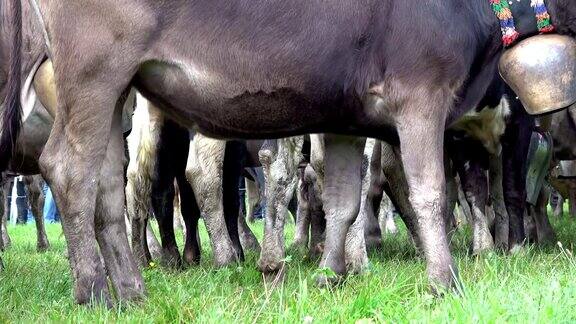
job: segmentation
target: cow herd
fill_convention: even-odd
[[[241,215],[237,181],[249,168],[262,166],[265,177],[266,213],[258,267],[263,273],[276,275],[285,271],[284,226],[290,201],[297,195],[295,246],[304,247],[336,276],[321,273],[316,280],[322,286],[333,284],[348,272],[361,272],[368,263],[367,247],[379,246],[382,228],[378,223],[379,214],[390,223],[393,205],[426,263],[433,290],[451,289],[459,277],[450,252],[449,238],[455,226],[454,207],[468,205],[474,255],[496,248],[514,252],[529,239],[542,243],[556,240],[545,211],[550,189],[531,183],[532,176],[539,179],[561,160],[575,160],[576,107],[540,118],[528,115],[514,92],[500,78],[497,65],[504,50],[498,22],[488,1],[370,1],[317,1],[243,0],[177,1],[132,0],[28,1],[11,0],[0,2],[2,17],[0,28],[0,96],[3,102],[0,147],[0,169],[21,174],[41,174],[53,192],[61,214],[77,303],[112,302],[110,287],[119,301],[143,298],[145,287],[139,268],[148,264],[156,250],[147,219],[154,216],[158,221],[163,265],[177,267],[200,262],[199,218],[203,219],[208,233],[216,267],[243,261],[245,248],[258,248],[258,243]],[[571,0],[547,0],[547,5],[558,34],[576,36],[576,4]],[[184,251],[180,256],[174,233],[174,197],[178,194],[186,231]],[[575,193],[569,180],[549,179],[568,198]],[[541,157],[539,143],[553,143],[553,157]]]

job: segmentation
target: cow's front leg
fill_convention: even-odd
[[[446,101],[446,95],[441,92],[436,95],[416,96],[408,101],[403,108],[403,112],[397,120],[402,160],[409,189],[409,198],[417,220],[422,249],[427,262],[428,275],[434,290],[438,288],[444,289],[452,286],[457,272],[449,248],[444,222],[444,215],[446,200],[446,185],[445,181],[443,149],[446,108],[441,105],[429,105],[436,101],[442,103]]]
[[[365,139],[332,135],[325,135],[324,140],[325,149],[324,158],[324,181],[323,192],[324,210],[326,214],[326,234],[323,255],[320,264],[320,268],[328,268],[339,276],[346,274],[345,249],[346,236],[350,227],[356,219],[360,209],[360,200],[362,188],[361,172]],[[329,279],[327,275],[320,275],[317,282],[321,285],[327,284]]]

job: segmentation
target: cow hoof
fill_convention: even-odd
[[[76,303],[80,305],[84,305],[93,306],[103,305],[108,308],[112,308],[113,304],[108,290],[107,281],[103,275],[101,278],[96,278],[93,282],[85,284],[78,282],[76,283],[75,290],[74,294]]]
[[[49,243],[45,242],[46,243],[41,243],[37,244],[37,252],[42,253],[47,251],[50,247]]]
[[[322,242],[315,245],[310,249],[309,253],[309,257],[311,260],[315,260],[321,257],[324,251],[324,243]]]
[[[274,287],[278,286],[279,284],[283,282],[286,277],[286,270],[285,265],[278,270],[279,271],[268,272],[264,272],[263,274],[264,282]]]
[[[556,244],[557,243],[557,239],[555,233],[553,232],[545,232],[539,237],[538,238],[538,243],[539,245],[548,246],[552,246]]]
[[[367,249],[380,249],[382,246],[382,238],[376,235],[370,235],[365,238],[366,246]]]
[[[317,275],[315,280],[316,284],[317,287],[321,289],[325,289],[334,287],[340,284],[344,281],[345,276],[344,275],[332,274],[326,274],[322,273],[324,274],[319,274]]]
[[[510,249],[509,252],[509,253],[513,255],[521,253],[524,249],[524,248],[522,244],[513,244]]]
[[[354,274],[358,274],[363,273],[368,267],[368,263],[369,265],[368,259],[366,255],[359,255],[353,257],[348,260],[346,265],[347,271],[347,273]]]
[[[305,255],[306,253],[307,245],[305,242],[301,241],[294,241],[290,246],[288,249],[290,252],[290,254],[299,255]]]
[[[200,264],[201,257],[199,253],[195,253],[194,251],[189,251],[185,249],[183,256],[184,261],[186,265],[195,266]]]
[[[238,263],[239,261],[237,254],[232,247],[230,250],[223,252],[221,251],[217,253],[215,251],[214,256],[214,265],[216,268],[220,268],[228,266],[234,264]]]
[[[175,269],[179,269],[182,268],[182,260],[177,250],[163,250],[162,256],[161,259],[161,264],[166,267]]]
[[[493,251],[494,247],[493,245],[486,245],[484,246],[476,247],[472,247],[471,251],[473,256],[477,256],[488,253],[492,251]]]
[[[284,262],[282,260],[274,259],[263,259],[261,258],[258,262],[258,267],[260,271],[264,274],[275,273],[282,271],[285,266]]]

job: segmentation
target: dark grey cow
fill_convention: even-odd
[[[42,166],[63,214],[63,223],[75,280],[75,299],[82,304],[96,298],[109,299],[106,274],[98,256],[97,241],[118,299],[131,299],[143,296],[144,284],[128,245],[123,220],[122,155],[121,106],[118,101],[131,84],[137,87],[145,96],[185,126],[216,137],[282,137],[313,132],[336,134],[326,136],[324,200],[327,223],[325,246],[321,266],[345,274],[344,239],[360,208],[360,176],[364,141],[350,135],[381,138],[401,147],[401,156],[430,279],[436,287],[450,287],[456,273],[444,230],[445,182],[443,163],[443,131],[457,117],[478,105],[493,77],[502,48],[498,23],[487,1],[357,1],[201,0],[184,2],[81,0],[67,1],[38,1],[48,35],[58,88],[58,115],[49,141],[42,155]],[[550,0],[547,5],[560,33],[576,33],[576,4],[571,0]],[[17,131],[18,99],[11,90],[4,122],[13,126],[4,130],[0,156],[9,158],[12,140]],[[10,0],[11,24],[19,27],[19,1]],[[13,71],[18,68],[19,41],[12,48]],[[15,77],[8,88],[17,90]],[[512,237],[519,243],[524,237]]]

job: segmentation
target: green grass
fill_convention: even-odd
[[[457,233],[452,244],[464,289],[461,294],[452,293],[440,298],[434,298],[428,291],[424,263],[409,244],[404,230],[397,236],[385,238],[384,249],[370,253],[371,266],[367,273],[349,277],[343,285],[329,290],[320,290],[314,286],[315,264],[296,254],[290,257],[288,274],[284,283],[275,289],[263,284],[261,275],[256,268],[257,255],[248,255],[248,260],[239,266],[216,270],[211,267],[209,245],[204,230],[202,236],[204,253],[201,265],[181,272],[170,271],[157,266],[144,270],[148,297],[143,303],[108,310],[74,305],[68,263],[64,256],[65,244],[60,225],[48,225],[48,232],[52,247],[48,253],[38,254],[35,250],[35,231],[33,225],[9,227],[13,241],[12,247],[2,255],[6,268],[0,275],[0,322],[30,323],[53,322],[214,322],[279,322],[283,323],[306,322],[429,322],[564,322],[576,322],[576,260],[570,255],[576,238],[576,225],[572,219],[564,218],[552,221],[565,250],[557,246],[545,248],[529,246],[518,254],[512,256],[495,253],[474,257],[468,255],[469,232]],[[258,236],[262,235],[262,223],[253,226]],[[287,236],[291,241],[293,228],[290,224]]]

